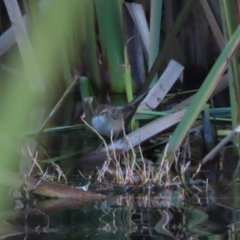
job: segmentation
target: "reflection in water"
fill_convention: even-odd
[[[191,204],[186,201],[183,201],[182,192],[178,190],[163,189],[155,194],[143,193],[130,193],[109,198],[103,201],[90,203],[66,200],[48,200],[44,201],[38,200],[36,204],[32,207],[28,206],[22,211],[15,211],[5,216],[5,220],[9,226],[2,228],[1,236],[13,236],[5,239],[21,239],[25,236],[29,239],[40,239],[44,238],[55,239],[68,239],[72,238],[85,239],[116,239],[120,238],[127,239],[195,239],[200,237],[209,236],[216,237],[221,235],[226,237],[229,234],[226,226],[231,222],[230,218],[227,224],[227,221],[216,217],[218,213],[223,212],[224,207],[216,205],[208,210],[204,207],[196,203],[203,200],[199,198],[191,199]],[[238,225],[231,225],[230,231],[235,235],[234,231],[239,231]]]

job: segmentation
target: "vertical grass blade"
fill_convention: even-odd
[[[158,56],[151,69],[146,80],[143,85],[141,89],[140,94],[144,92],[149,86],[152,80],[161,67],[163,67],[163,66],[165,62],[165,58],[168,52],[171,48],[171,47],[174,42],[177,35],[180,31],[191,10],[193,6],[196,2],[195,0],[188,0],[185,5],[180,14],[173,28],[171,33],[166,39],[164,43],[161,51],[158,55]]]
[[[94,85],[99,87],[101,84],[98,62],[97,49],[96,35],[95,31],[94,18],[94,8],[93,1],[91,0],[85,0],[85,6],[84,10],[85,20],[86,37],[87,41],[86,42],[84,55],[86,56],[86,61],[87,69],[91,69],[90,73],[89,71],[89,76],[91,77],[90,82],[93,82]]]
[[[22,17],[20,9],[16,0],[10,0],[6,1],[6,0],[4,2],[10,19],[14,30],[16,39],[23,62],[25,69],[26,75],[29,81],[29,83],[31,87],[35,92],[39,92],[43,93],[45,89],[44,83],[40,73],[40,71],[30,40],[28,35],[27,30]],[[31,67],[27,66],[31,65]]]
[[[232,122],[233,128],[234,128],[240,124],[240,86],[239,79],[240,81],[239,66],[239,62],[237,54],[235,54],[232,59],[231,66],[229,66],[229,82],[230,98],[231,102],[232,118]],[[235,28],[232,2],[231,1],[221,0],[223,13],[222,12],[223,17],[223,21],[225,20],[226,25],[226,29],[227,39],[230,39],[234,32]]]
[[[122,73],[122,66],[124,66],[124,60],[123,37],[121,23],[120,12],[118,0],[95,0],[94,3],[95,3],[98,22],[99,32],[102,51],[102,56],[105,63],[108,69],[104,70],[104,75],[106,76],[108,75],[107,71],[109,71],[111,86],[112,91],[117,92],[124,92],[125,88]]]
[[[126,3],[126,5],[133,20],[138,30],[139,36],[140,36],[142,41],[143,47],[147,61],[148,61],[149,57],[149,49],[150,45],[149,38],[150,34],[149,33],[149,29],[145,15],[143,8],[141,4],[133,3]]]
[[[151,0],[150,20],[150,38],[149,57],[149,62],[148,66],[149,70],[150,70],[156,59],[159,51],[160,41],[160,34],[162,15],[162,0]],[[157,74],[156,74],[153,79],[152,84],[153,84],[157,81],[158,77]]]
[[[201,4],[203,8],[207,19],[210,27],[212,31],[216,41],[218,45],[220,50],[222,50],[224,47],[224,38],[220,28],[214,16],[213,12],[212,12],[207,0],[200,0]]]

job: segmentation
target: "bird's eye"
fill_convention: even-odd
[[[100,115],[103,115],[107,113],[107,110],[104,110],[100,112]]]

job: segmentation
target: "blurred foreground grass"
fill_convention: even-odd
[[[76,58],[77,52],[74,53],[74,40],[75,29],[73,23],[79,13],[76,6],[84,2],[73,1],[70,5],[66,0],[60,0],[56,1],[41,1],[41,14],[34,14],[33,10],[34,6],[31,6],[32,11],[28,16],[28,36],[21,32],[17,36],[18,27],[22,20],[17,18],[11,19],[17,41],[19,51],[8,51],[4,57],[5,61],[14,69],[18,69],[19,75],[5,74],[1,73],[1,79],[0,98],[1,102],[0,109],[1,114],[0,127],[1,136],[0,139],[0,171],[10,171],[19,172],[21,145],[22,139],[19,137],[21,132],[28,130],[28,126],[31,114],[33,110],[39,107],[39,103],[44,102],[48,102],[48,99],[52,99],[55,93],[59,91],[63,92],[68,87],[71,82],[71,77],[69,64]],[[8,1],[8,13],[18,7],[17,1]],[[6,196],[6,189],[0,186],[1,196]],[[64,71],[68,71],[68,74],[64,74]],[[0,173],[0,181],[3,180]],[[27,52],[31,50],[33,54]]]

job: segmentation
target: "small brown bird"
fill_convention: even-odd
[[[83,105],[84,110],[86,119],[89,124],[100,134],[108,137],[112,135],[115,136],[119,134],[123,128],[124,124],[125,121],[128,116],[134,109],[143,99],[145,97],[146,93],[145,93],[137,97],[125,106],[113,106],[105,104],[100,104],[94,111],[92,105],[92,97],[90,97],[84,98]]]

